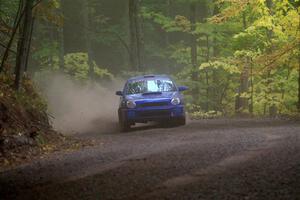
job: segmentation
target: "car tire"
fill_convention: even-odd
[[[119,119],[119,127],[121,132],[128,132],[130,129],[130,123],[127,122],[127,120],[120,118]]]
[[[178,126],[182,126],[186,125],[186,117],[185,116],[183,117],[177,118],[175,121],[175,125]]]

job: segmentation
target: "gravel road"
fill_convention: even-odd
[[[0,172],[0,199],[28,199],[32,200],[53,199],[57,200],[64,199],[95,199],[99,200],[114,199],[143,199],[147,200],[164,199],[174,200],[179,199],[207,199],[222,200],[229,199],[248,200],[252,199],[273,200],[281,199],[292,200],[300,199],[300,123],[277,120],[228,119],[220,119],[216,120],[191,121],[185,127],[163,128],[155,126],[137,128],[128,133],[118,133],[114,131],[100,134],[94,133],[78,135],[83,138],[96,139],[98,145],[73,152],[55,154],[47,158],[7,171]]]

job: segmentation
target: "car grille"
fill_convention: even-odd
[[[152,110],[148,111],[142,111],[138,112],[138,115],[141,117],[153,117],[157,116],[158,117],[166,117],[170,116],[170,111],[166,110]]]
[[[143,103],[138,106],[141,107],[153,107],[160,106],[164,106],[168,105],[168,102],[150,102],[148,103]]]

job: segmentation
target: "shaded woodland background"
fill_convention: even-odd
[[[122,0],[0,0],[0,42],[1,64],[0,84],[6,83],[18,93],[22,93],[31,76],[35,80],[45,80],[54,73],[62,73],[81,84],[92,81],[105,87],[118,78],[127,78],[135,75],[149,73],[160,73],[172,75],[180,84],[188,85],[190,89],[186,94],[187,108],[193,118],[240,114],[251,115],[294,115],[300,111],[300,39],[299,0]]]

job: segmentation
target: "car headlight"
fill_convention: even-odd
[[[130,100],[129,99],[126,103],[127,107],[130,108],[135,108],[136,107],[136,103],[134,101]]]
[[[176,97],[172,99],[171,102],[173,105],[179,105],[180,103],[180,99],[177,97]]]

